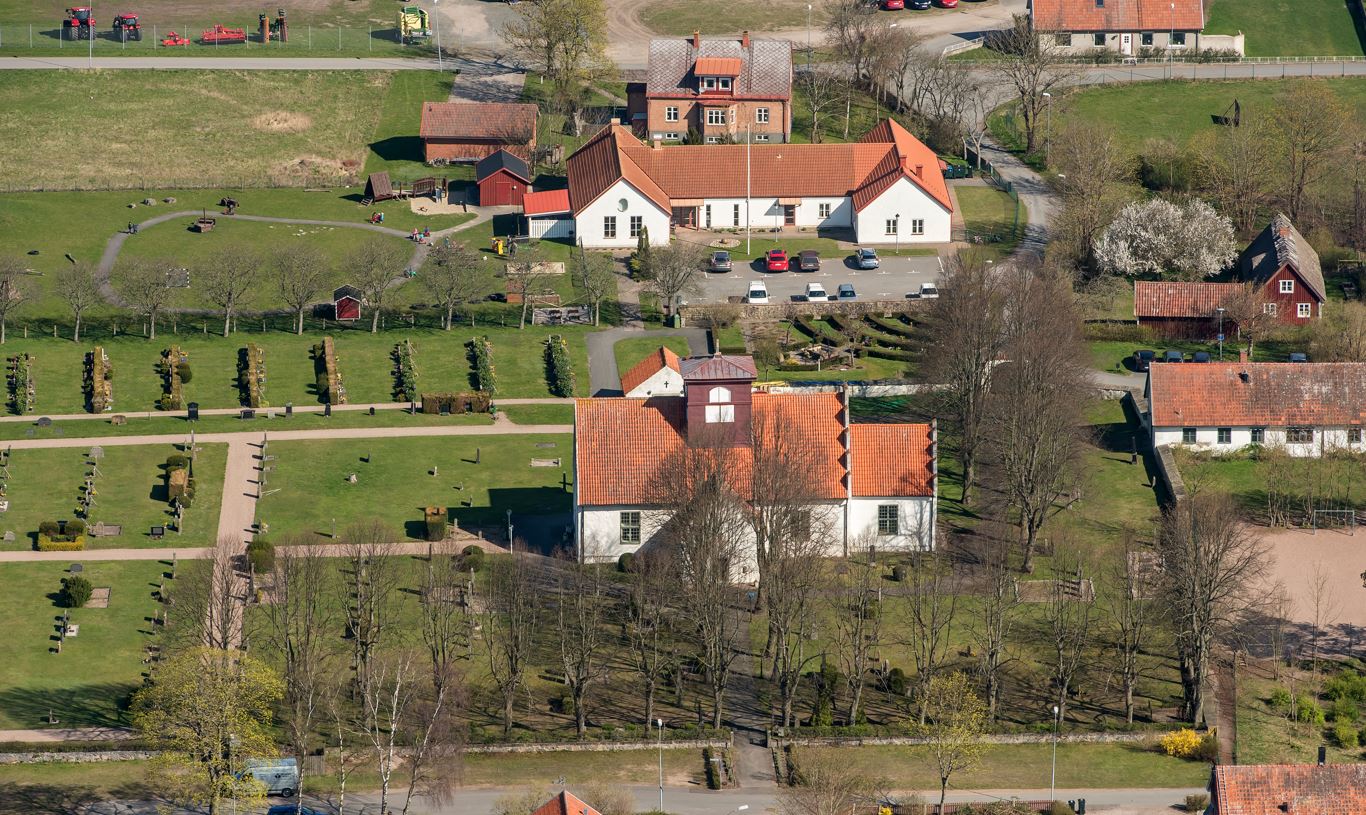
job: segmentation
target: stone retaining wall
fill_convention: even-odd
[[[729,303],[726,307],[738,309],[738,316],[744,319],[777,320],[788,319],[795,314],[806,314],[820,316],[832,314],[854,316],[862,316],[866,314],[888,315],[906,313],[922,310],[928,306],[925,300],[894,299],[890,300],[867,300],[812,302],[787,302],[756,305],[745,303]],[[716,305],[687,305],[679,309],[686,320],[708,316]]]
[[[156,755],[157,751],[139,750],[128,750],[126,751],[89,751],[53,752],[0,753],[0,765],[40,763],[93,763],[150,759]]]
[[[643,740],[627,742],[617,741],[505,744],[468,745],[463,749],[467,753],[492,754],[558,752],[600,752],[647,749],[659,749],[659,742]],[[728,748],[731,744],[729,739],[664,740],[663,749],[677,749]]]
[[[873,746],[877,745],[914,746],[927,744],[931,740],[923,738],[892,736],[853,736],[803,737],[799,736],[774,740],[783,744],[798,746]],[[1059,735],[1059,743],[1139,743],[1156,740],[1161,735],[1156,733],[1084,733]],[[984,736],[982,741],[989,744],[1021,744],[1052,743],[1053,734],[996,734]]]

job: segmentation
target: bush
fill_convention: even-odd
[[[473,367],[474,384],[477,390],[489,393],[496,393],[496,374],[491,355],[491,345],[487,337],[475,337],[468,341],[469,354]]]
[[[1326,720],[1325,712],[1317,700],[1306,694],[1299,694],[1296,698],[1297,713],[1296,718],[1299,722],[1321,727],[1325,724]]]
[[[1219,744],[1217,735],[1211,732],[1206,735],[1201,741],[1191,758],[1198,761],[1207,762],[1212,764],[1217,763],[1219,756]]]
[[[257,538],[247,544],[247,556],[253,570],[257,574],[266,574],[273,570],[275,563],[274,545],[265,539]]]
[[[906,575],[906,567],[902,564],[898,564],[893,567],[891,576],[893,581],[898,582],[904,582]]]
[[[1330,709],[1330,713],[1331,717],[1334,722],[1344,722],[1348,723],[1357,721],[1359,713],[1359,708],[1355,701],[1348,698],[1339,698],[1332,701]]]
[[[485,557],[485,553],[483,549],[475,545],[466,546],[462,553],[461,569],[465,571],[471,571],[478,572],[482,570]]]
[[[182,362],[177,367],[176,371],[182,384],[187,384],[192,381],[192,370],[188,362]]]
[[[55,537],[61,535],[61,528],[59,523],[55,521],[43,521],[39,523],[38,530],[40,535],[46,535],[50,537]]]
[[[62,588],[62,600],[64,605],[69,608],[82,608],[90,599],[93,592],[93,587],[87,579],[80,575],[72,575],[61,580]]]
[[[1273,690],[1268,700],[1268,704],[1273,710],[1280,711],[1284,711],[1288,710],[1292,702],[1293,698],[1289,690],[1283,686],[1277,686]]]
[[[186,469],[189,465],[189,458],[181,454],[173,454],[167,457],[165,465],[167,471],[179,469]]]
[[[69,540],[61,536],[51,536],[41,533],[38,537],[37,551],[82,551],[85,547],[85,536],[81,535]]]
[[[1356,749],[1359,745],[1359,735],[1355,726],[1347,722],[1342,722],[1335,725],[1332,731],[1334,741],[1343,749]]]
[[[636,561],[636,554],[631,552],[626,552],[619,557],[617,565],[618,570],[623,573],[631,573],[635,571]]]
[[[547,338],[545,345],[545,358],[547,379],[551,393],[558,397],[568,397],[573,395],[575,384],[575,376],[565,340],[561,335],[553,335]]]
[[[1195,793],[1185,796],[1184,807],[1186,812],[1199,813],[1203,813],[1207,807],[1209,802],[1209,796],[1205,793]]]
[[[425,539],[430,542],[440,541],[445,539],[447,532],[447,520],[444,511],[438,515],[429,515],[425,517]]]
[[[895,667],[890,670],[886,677],[886,691],[897,696],[905,696],[908,688],[908,681],[905,673],[900,667]]]
[[[1333,700],[1348,699],[1359,704],[1366,704],[1366,675],[1349,670],[1341,672],[1327,680],[1324,687],[1324,694]]]
[[[704,747],[703,752],[704,767],[706,784],[708,789],[717,790],[721,788],[721,774],[719,768],[719,762],[713,760],[714,756],[714,751],[709,747]]]
[[[1165,734],[1160,740],[1160,744],[1164,752],[1168,755],[1181,758],[1191,758],[1199,748],[1202,740],[1200,735],[1188,727]]]
[[[83,520],[77,519],[66,522],[63,528],[63,534],[65,537],[72,538],[86,534],[86,525]]]
[[[1074,810],[1064,802],[1058,801],[1053,801],[1050,805],[1048,811],[1048,815],[1075,815]]]

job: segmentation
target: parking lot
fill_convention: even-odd
[[[859,299],[901,299],[910,291],[917,291],[922,283],[937,282],[943,268],[938,256],[898,257],[881,256],[881,268],[873,270],[857,270],[851,254],[840,257],[823,257],[820,272],[765,272],[762,258],[742,266],[736,261],[736,270],[730,273],[707,273],[702,283],[703,291],[699,296],[687,298],[691,303],[724,303],[731,297],[743,297],[751,280],[764,280],[773,303],[803,300],[806,284],[819,281],[829,295],[834,295],[840,283],[849,283],[854,286]]]

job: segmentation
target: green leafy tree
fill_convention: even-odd
[[[91,583],[81,575],[74,575],[62,579],[62,597],[64,604],[69,608],[82,608],[90,599],[94,590]]]
[[[987,747],[982,740],[986,722],[986,706],[976,694],[967,675],[960,671],[936,677],[930,682],[925,695],[925,723],[916,727],[917,734],[926,740],[928,757],[940,779],[941,793],[938,810],[942,813],[945,801],[947,785],[953,773],[970,768],[978,761]]]
[[[211,815],[219,815],[223,800],[235,800],[246,811],[263,802],[263,791],[258,781],[236,777],[243,760],[276,755],[272,729],[272,710],[283,695],[283,682],[269,666],[240,652],[200,647],[181,653],[156,668],[151,683],[134,695],[134,724],[145,737],[163,751],[154,761],[154,774],[170,797],[184,803],[206,807]]]

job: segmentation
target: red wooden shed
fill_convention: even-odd
[[[479,202],[480,206],[509,205],[522,206],[524,196],[530,186],[531,171],[527,163],[517,156],[505,150],[501,149],[480,160],[476,165],[476,181],[478,188]]]
[[[334,318],[340,321],[345,320],[357,320],[361,317],[362,294],[357,288],[345,284],[334,291]]]

